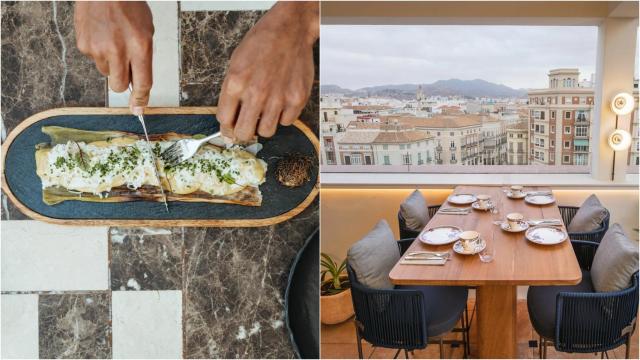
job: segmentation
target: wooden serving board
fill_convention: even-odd
[[[141,125],[135,116],[131,115],[127,108],[59,108],[38,113],[21,122],[8,136],[2,147],[2,189],[21,212],[34,219],[53,223],[71,225],[154,226],[243,227],[267,226],[290,219],[305,209],[318,194],[319,180],[317,166],[313,168],[311,180],[296,189],[280,185],[275,176],[276,163],[286,155],[299,154],[310,156],[317,162],[319,148],[318,139],[310,129],[299,120],[289,127],[280,127],[276,135],[268,139],[259,139],[264,148],[257,155],[268,164],[266,182],[259,187],[263,195],[262,205],[257,207],[227,204],[184,202],[169,201],[169,214],[165,210],[162,202],[142,201],[114,203],[97,203],[77,201],[67,201],[49,207],[42,200],[42,183],[36,173],[35,160],[35,146],[40,143],[49,142],[50,138],[41,132],[42,126],[61,126],[87,130],[116,130],[142,134]],[[172,131],[184,134],[211,134],[219,129],[215,107],[179,107],[175,108],[146,108],[145,120],[149,134],[159,134]]]

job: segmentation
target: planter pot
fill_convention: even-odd
[[[335,295],[329,295],[321,296],[321,322],[328,325],[341,323],[350,318],[354,313],[351,296],[351,290],[349,289]]]

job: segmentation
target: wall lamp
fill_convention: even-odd
[[[609,135],[608,142],[609,146],[614,150],[613,159],[611,178],[612,182],[614,180],[615,170],[615,159],[617,151],[626,151],[631,145],[632,140],[631,135],[628,131],[622,129],[618,129],[618,117],[630,114],[634,108],[634,99],[629,93],[619,93],[614,96],[610,104],[611,109],[616,115],[615,130]]]

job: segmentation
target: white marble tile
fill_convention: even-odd
[[[114,358],[182,358],[182,291],[112,291],[112,326],[113,348],[112,352]]]
[[[269,10],[277,1],[183,1],[180,5],[181,11],[213,11],[217,10],[222,11],[255,10]]]
[[[180,63],[178,33],[178,9],[177,2],[171,1],[162,2],[154,1],[148,2],[152,12],[155,31],[154,35],[153,56],[153,86],[150,98],[149,106],[159,107],[160,106],[179,106],[179,69]],[[116,93],[109,89],[109,107],[128,107],[129,92]]]
[[[1,358],[5,359],[10,358],[31,359],[38,358],[39,353],[38,330],[38,295],[34,294],[10,294],[6,295],[0,295],[1,307],[1,327],[0,338]]]
[[[75,290],[105,290],[109,288],[108,253],[108,227],[76,227],[53,225],[37,221],[23,220],[21,221],[2,221],[1,252],[1,291],[52,291]]]

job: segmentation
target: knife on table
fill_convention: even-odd
[[[169,212],[166,194],[165,194],[159,175],[159,170],[158,172],[156,157],[151,147],[146,127],[145,122],[143,115],[138,115],[137,117],[141,124],[144,131],[146,141],[147,149],[151,155],[152,160],[154,164],[154,172],[160,188],[163,199],[164,205],[167,212]]]

